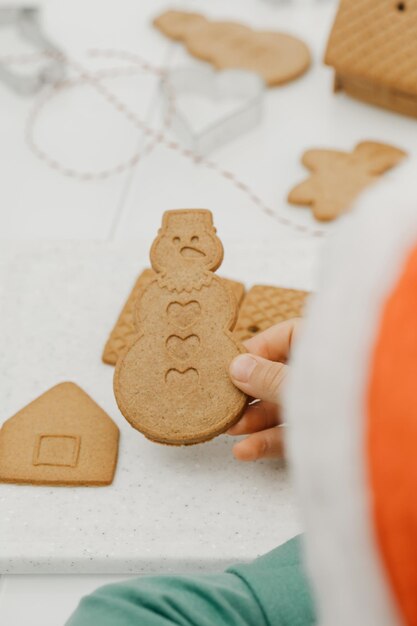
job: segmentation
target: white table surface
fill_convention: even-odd
[[[120,462],[113,487],[101,490],[61,490],[0,486],[0,562],[3,572],[91,572],[83,576],[2,576],[0,580],[0,624],[56,626],[63,624],[81,595],[108,580],[104,573],[215,569],[233,560],[246,560],[286,539],[298,530],[287,473],[274,462],[240,466],[231,459],[228,437],[186,451],[160,448],[144,440],[127,426],[115,407],[111,391],[111,370],[97,360],[103,341],[135,274],[146,264],[146,253],[165,209],[198,205],[211,208],[227,253],[221,273],[247,282],[268,282],[298,288],[314,288],[320,240],[295,233],[259,211],[249,198],[216,174],[159,146],[134,169],[102,182],[76,182],[50,170],[29,151],[24,140],[24,125],[34,100],[16,97],[0,84],[0,162],[2,166],[0,216],[0,248],[0,318],[7,320],[0,373],[1,422],[51,384],[68,377],[80,383],[117,421],[122,430]],[[306,175],[298,159],[306,148],[324,146],[350,150],[359,140],[372,139],[398,145],[415,157],[415,122],[331,93],[332,73],[320,63],[336,3],[298,1],[280,6],[260,0],[183,0],[178,6],[301,35],[313,50],[313,68],[302,79],[267,94],[263,125],[211,155],[222,167],[236,173],[279,215],[310,227],[316,226],[308,210],[289,207],[284,200],[290,187]],[[136,52],[155,64],[195,64],[180,47],[167,41],[149,25],[151,17],[167,7],[166,0],[111,0],[47,0],[43,2],[46,31],[74,58],[87,62],[83,52],[90,47],[114,48]],[[71,168],[99,169],[116,163],[144,145],[143,137],[97,95],[93,88],[84,86],[64,92],[46,106],[37,128],[39,143]],[[160,98],[156,78],[139,73],[137,77],[112,79],[105,84],[150,124],[160,123]],[[0,55],[21,50],[17,42],[7,37],[0,39]],[[42,286],[47,305],[42,314]],[[183,488],[174,489],[172,478]],[[36,336],[29,323],[36,322]]]
[[[252,559],[292,536],[297,528],[286,470],[276,463],[266,461],[255,464],[237,463],[231,454],[232,438],[225,435],[203,445],[182,448],[156,445],[132,429],[117,409],[112,386],[113,368],[101,362],[102,349],[119,310],[139,270],[145,266],[150,242],[143,238],[123,243],[89,242],[5,242],[0,252],[0,325],[8,330],[3,338],[0,360],[1,419],[7,418],[43,391],[64,380],[74,381],[84,388],[117,423],[121,431],[119,458],[113,485],[103,488],[71,488],[0,485],[0,572],[5,573],[149,573],[169,571],[215,570],[237,561]],[[253,283],[260,274],[270,283],[281,283],[285,275],[264,257],[264,244],[252,242],[250,256],[244,241],[229,240],[227,251],[229,274]],[[308,265],[300,247],[293,249],[282,245],[276,259],[286,259],[287,269],[299,272],[299,286],[307,286]],[[277,520],[277,527],[271,532],[271,519]]]

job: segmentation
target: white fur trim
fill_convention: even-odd
[[[373,533],[364,449],[365,433],[365,399],[373,347],[378,334],[382,308],[402,270],[407,254],[417,241],[417,164],[413,162],[403,166],[362,197],[355,211],[341,219],[324,250],[321,279],[317,295],[311,299],[301,337],[295,350],[286,398],[286,410],[288,422],[289,453],[305,526],[307,567],[311,575],[322,626],[392,626],[400,623],[380,558]]]

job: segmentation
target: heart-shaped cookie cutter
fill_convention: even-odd
[[[34,6],[24,6],[2,5],[0,9],[0,28],[6,26],[12,26],[23,40],[32,45],[35,51],[45,55],[45,62],[34,74],[25,74],[14,72],[8,68],[8,64],[0,61],[0,79],[13,90],[22,95],[30,95],[36,93],[44,84],[55,84],[62,81],[65,77],[66,71],[64,56],[57,46],[51,42],[43,32],[40,22],[40,10]]]
[[[170,108],[174,110],[171,124],[179,139],[186,147],[199,155],[205,155],[238,137],[258,125],[262,119],[265,84],[262,78],[257,74],[246,70],[234,69],[218,71],[207,65],[202,64],[194,67],[180,67],[167,72],[161,80],[161,90],[166,112]],[[189,94],[203,96],[212,100],[223,100],[233,98],[244,99],[244,103],[229,114],[208,125],[200,131],[194,131],[187,119],[178,107],[176,101],[177,95]]]

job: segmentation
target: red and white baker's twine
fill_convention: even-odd
[[[64,80],[41,93],[30,113],[26,122],[25,137],[29,149],[48,166],[63,175],[81,181],[103,180],[133,167],[159,144],[176,153],[215,172],[243,193],[264,213],[282,225],[301,233],[319,237],[324,235],[325,231],[300,224],[278,214],[270,207],[243,181],[232,172],[223,168],[214,161],[182,146],[178,141],[172,140],[163,132],[169,129],[176,108],[175,93],[169,79],[169,71],[155,67],[134,53],[111,49],[100,50],[94,49],[89,51],[89,56],[128,62],[128,67],[89,72],[82,65],[66,56],[53,53],[38,53],[9,56],[0,58],[0,62],[6,64],[24,64],[39,60],[46,56],[61,59],[69,67],[76,71],[78,78]],[[127,160],[120,163],[113,167],[96,172],[79,171],[67,167],[46,153],[35,141],[35,131],[37,120],[45,104],[66,88],[82,85],[89,84],[111,105],[150,140],[141,152],[137,151]],[[132,75],[140,71],[151,73],[165,82],[168,95],[168,104],[161,130],[155,130],[147,124],[110,90],[103,83],[103,79]]]

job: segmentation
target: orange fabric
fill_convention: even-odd
[[[373,497],[373,512],[376,535],[388,578],[405,624],[409,626],[417,626],[417,246],[408,258],[402,275],[386,304],[372,362],[370,386],[368,392],[368,430],[367,435],[368,467]]]

